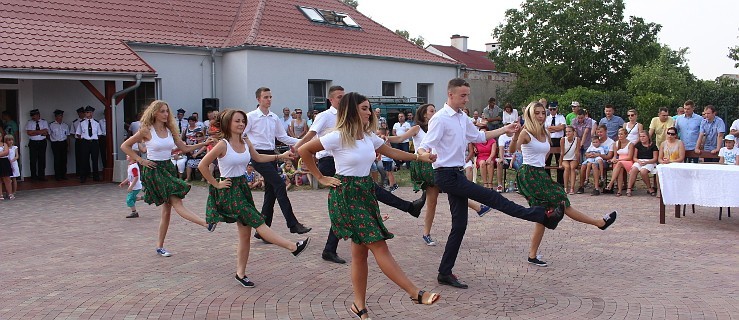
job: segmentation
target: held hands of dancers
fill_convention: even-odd
[[[291,146],[290,150],[283,152],[282,154],[276,155],[276,157],[275,161],[280,159],[284,159],[293,158],[295,157],[294,153],[292,152],[293,148]]]
[[[416,161],[420,161],[429,163],[433,163],[437,159],[437,155],[429,152],[421,152],[416,154]]]
[[[517,121],[509,124],[504,127],[506,133],[514,133],[514,134],[520,131],[522,128]]]

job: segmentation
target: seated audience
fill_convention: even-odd
[[[643,130],[639,133],[639,141],[634,146],[636,151],[633,158],[634,163],[630,170],[626,195],[631,197],[632,193],[632,189],[637,179],[637,175],[641,175],[643,181],[646,185],[648,189],[648,193],[653,196],[656,196],[656,190],[651,185],[651,181],[649,178],[649,174],[655,173],[656,165],[658,161],[659,151],[656,145],[651,140],[647,132]]]

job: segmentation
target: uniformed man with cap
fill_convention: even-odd
[[[31,179],[41,181],[45,181],[45,161],[46,159],[45,154],[47,146],[46,138],[49,134],[49,127],[48,122],[40,117],[40,113],[38,109],[34,109],[30,111],[31,120],[28,121],[26,125],[26,131],[30,140],[28,145],[29,149],[29,156]]]
[[[49,138],[51,141],[51,147],[54,159],[54,168],[55,178],[57,181],[66,180],[67,168],[67,160],[69,144],[68,136],[70,135],[70,129],[69,125],[63,122],[64,111],[57,109],[54,112],[55,120],[49,124],[50,132]]]
[[[94,181],[101,181],[99,174],[99,144],[98,142],[100,130],[99,124],[92,116],[95,109],[90,106],[85,107],[85,119],[81,121],[79,126],[77,128],[76,134],[77,138],[81,140],[80,145],[80,153],[81,157],[80,162],[81,169],[80,176],[80,182],[85,183],[88,175],[90,172],[90,160],[92,160],[92,175]]]
[[[81,177],[81,163],[82,157],[80,153],[81,147],[81,139],[75,137],[74,151],[75,157],[75,171],[77,175]],[[72,130],[70,134],[74,135],[77,131],[80,124],[85,118],[85,107],[79,107],[76,111],[78,116],[79,117],[72,122]]]
[[[188,119],[184,117],[184,116],[186,112],[184,109],[180,108],[177,111],[177,125],[179,130],[180,136],[188,126]]]

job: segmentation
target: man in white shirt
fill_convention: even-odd
[[[341,100],[344,95],[344,89],[340,86],[333,86],[329,88],[329,100],[331,105],[329,109],[317,115],[313,124],[309,129],[308,133],[295,145],[295,149],[315,138],[319,138],[332,131],[336,124],[337,118],[337,109]],[[412,202],[406,201],[398,197],[376,184],[375,187],[375,193],[378,201],[403,211],[409,212],[413,216],[417,218],[425,202],[425,191],[421,198]],[[337,249],[339,240],[331,229],[329,233],[322,255],[324,260],[342,264],[347,262],[337,255]],[[318,169],[325,176],[334,176],[336,172],[334,158],[329,151],[323,150],[316,154]]]
[[[188,120],[184,116],[186,112],[186,110],[180,108],[177,110],[176,123],[178,127],[179,132],[180,136],[182,133],[188,125]]]
[[[283,115],[281,120],[284,128],[287,133],[288,129],[288,128],[293,118],[291,117],[290,113],[290,109],[286,107],[287,108],[283,108]]]
[[[551,147],[560,147],[561,139],[564,135],[566,123],[566,120],[564,116],[558,113],[558,103],[554,101],[549,104],[549,114],[546,118],[544,125],[546,130],[549,132],[551,139]],[[558,166],[560,162],[560,153],[550,153],[546,160],[546,165],[551,165],[552,158],[554,157],[556,162],[554,166]],[[562,185],[564,185],[563,170],[557,168],[557,182]],[[550,174],[551,176],[551,169]]]
[[[58,109],[54,111],[55,122],[54,120],[49,126],[52,154],[53,152],[55,178],[57,181],[66,180],[67,168],[67,160],[69,144],[68,136],[70,135],[70,126],[63,122],[63,117],[64,111]]]
[[[514,217],[544,224],[547,228],[554,229],[563,217],[564,205],[560,204],[557,208],[549,210],[541,207],[525,208],[503,197],[498,193],[469,181],[464,175],[464,150],[469,142],[479,143],[519,129],[519,124],[510,124],[502,128],[485,132],[478,131],[461,110],[469,100],[470,86],[464,79],[456,78],[449,81],[446,104],[430,119],[428,131],[418,151],[419,154],[435,151],[437,159],[432,165],[434,169],[434,181],[440,189],[448,194],[452,218],[452,226],[438,272],[437,281],[441,284],[466,289],[467,285],[459,281],[452,272],[467,225],[467,200],[472,199]]]
[[[244,134],[251,142],[258,153],[275,155],[275,138],[287,145],[295,145],[299,140],[288,136],[279,117],[269,110],[272,98],[270,88],[262,87],[256,90],[256,97],[259,104],[256,110],[247,113],[247,123]],[[275,161],[265,163],[253,162],[254,168],[263,176],[265,184],[265,194],[261,212],[265,219],[266,226],[271,226],[273,218],[275,201],[278,201],[290,232],[301,234],[309,232],[311,228],[304,227],[295,216],[287,192],[285,183],[277,172],[277,162],[275,158]],[[259,235],[255,233],[255,238],[262,239]]]
[[[81,121],[75,134],[78,139],[81,139],[80,148],[80,153],[81,157],[80,162],[81,169],[80,176],[80,182],[85,183],[90,172],[90,160],[92,160],[92,175],[94,181],[101,181],[99,174],[99,142],[98,142],[100,130],[99,123],[93,119],[94,108],[88,105],[85,109],[85,119]]]
[[[25,128],[30,140],[28,145],[29,149],[29,155],[31,179],[42,181],[46,181],[45,174],[46,149],[47,145],[46,139],[49,134],[49,129],[48,122],[45,120],[40,118],[40,113],[38,109],[34,109],[30,111],[31,120],[28,121]]]
[[[76,109],[78,117],[77,119],[73,120],[70,135],[75,138],[74,146],[75,164],[75,173],[79,176],[81,172],[81,160],[82,156],[80,155],[81,147],[81,143],[82,143],[81,139],[76,138],[75,134],[80,124],[85,118],[85,107],[80,107]]]
[[[402,112],[397,115],[399,121],[393,125],[392,132],[394,136],[402,135],[412,127],[406,120],[405,116]],[[395,144],[393,147],[402,151],[409,152],[410,148],[409,143],[409,139],[405,139],[400,143]],[[404,161],[395,160],[397,168],[400,168]]]

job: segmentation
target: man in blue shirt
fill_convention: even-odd
[[[709,105],[704,108],[703,115],[704,119],[701,123],[699,136],[695,149],[696,154],[700,154],[703,150],[708,151],[713,154],[717,155],[722,145],[722,139],[726,130],[724,121],[716,115],[715,106]],[[706,158],[703,162],[718,162],[719,158],[712,158],[710,159]]]
[[[607,136],[615,141],[618,140],[618,129],[622,127],[625,122],[620,116],[614,115],[615,109],[613,105],[607,104],[604,108],[605,117],[599,121],[599,125],[606,125],[607,131]]]
[[[700,116],[695,114],[694,111],[695,103],[691,100],[687,100],[684,104],[684,114],[678,117],[675,121],[675,126],[678,131],[679,137],[684,144],[686,150],[695,150],[698,139],[701,123],[704,119]],[[690,158],[686,157],[684,162],[698,163],[699,158],[695,157]]]

